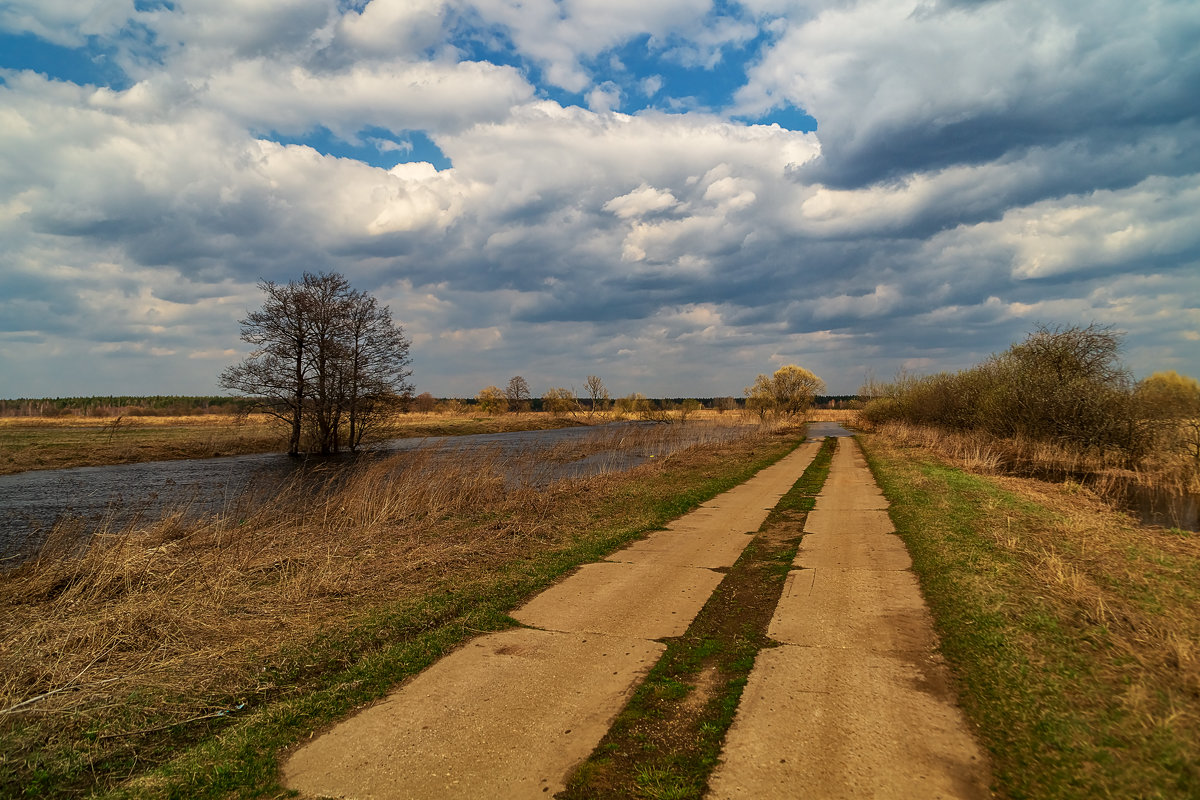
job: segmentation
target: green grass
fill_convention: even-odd
[[[1052,509],[1000,487],[996,481],[957,469],[920,450],[893,448],[869,436],[863,443],[870,464],[891,505],[891,515],[910,552],[946,656],[956,675],[961,702],[992,758],[997,796],[1013,798],[1200,798],[1200,754],[1196,725],[1200,702],[1194,662],[1171,665],[1162,652],[1173,636],[1195,641],[1197,553],[1164,552],[1157,534],[1115,514],[1090,508]]]

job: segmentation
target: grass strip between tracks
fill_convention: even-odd
[[[804,522],[828,474],[836,439],[828,438],[800,479],[781,499],[683,636],[667,640],[667,649],[588,760],[578,768],[559,797],[573,799],[622,797],[673,800],[702,797],[758,652],[772,645],[766,633],[803,534]]]

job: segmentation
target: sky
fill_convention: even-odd
[[[521,374],[537,394],[599,375],[614,396],[738,396],[757,376],[792,362],[815,371],[835,394],[854,393],[866,378],[963,369],[1020,340],[1039,325],[1108,325],[1125,334],[1124,360],[1139,378],[1164,369],[1200,377],[1200,5],[1192,0],[829,0],[6,0],[0,6],[0,397],[219,393],[218,374],[247,355],[238,321],[261,305],[260,281],[288,282],[307,272],[337,271],[387,305],[410,338],[415,391],[462,398]]]

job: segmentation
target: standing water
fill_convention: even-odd
[[[38,547],[54,524],[66,519],[80,520],[84,533],[101,529],[117,530],[180,508],[196,515],[230,512],[245,498],[267,493],[298,477],[319,486],[353,463],[353,457],[293,458],[280,454],[259,454],[206,459],[163,461],[113,466],[34,471],[0,477],[0,567],[17,563]],[[656,454],[625,443],[622,433],[644,428],[643,423],[615,423],[610,425],[447,437],[391,440],[377,447],[374,452],[397,453],[435,446],[456,452],[495,451],[504,463],[530,465],[531,473],[505,476],[513,481],[536,484],[563,477],[573,477],[632,468]],[[712,426],[670,426],[681,433],[670,449],[679,449],[702,439],[713,439]],[[745,428],[728,426],[715,438],[731,438],[745,433]],[[585,456],[562,456],[563,447],[579,445]],[[519,460],[514,456],[530,453],[541,454],[542,458]]]

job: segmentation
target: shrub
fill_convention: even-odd
[[[1129,372],[1118,359],[1122,337],[1109,328],[1095,325],[1060,328],[1039,327],[1022,342],[972,368],[959,372],[920,377],[902,374],[889,385],[872,382],[861,391],[869,398],[862,416],[871,425],[900,422],[960,431],[980,431],[998,437],[1050,442],[1086,450],[1120,449],[1133,457],[1144,453],[1149,445],[1137,415]]]

